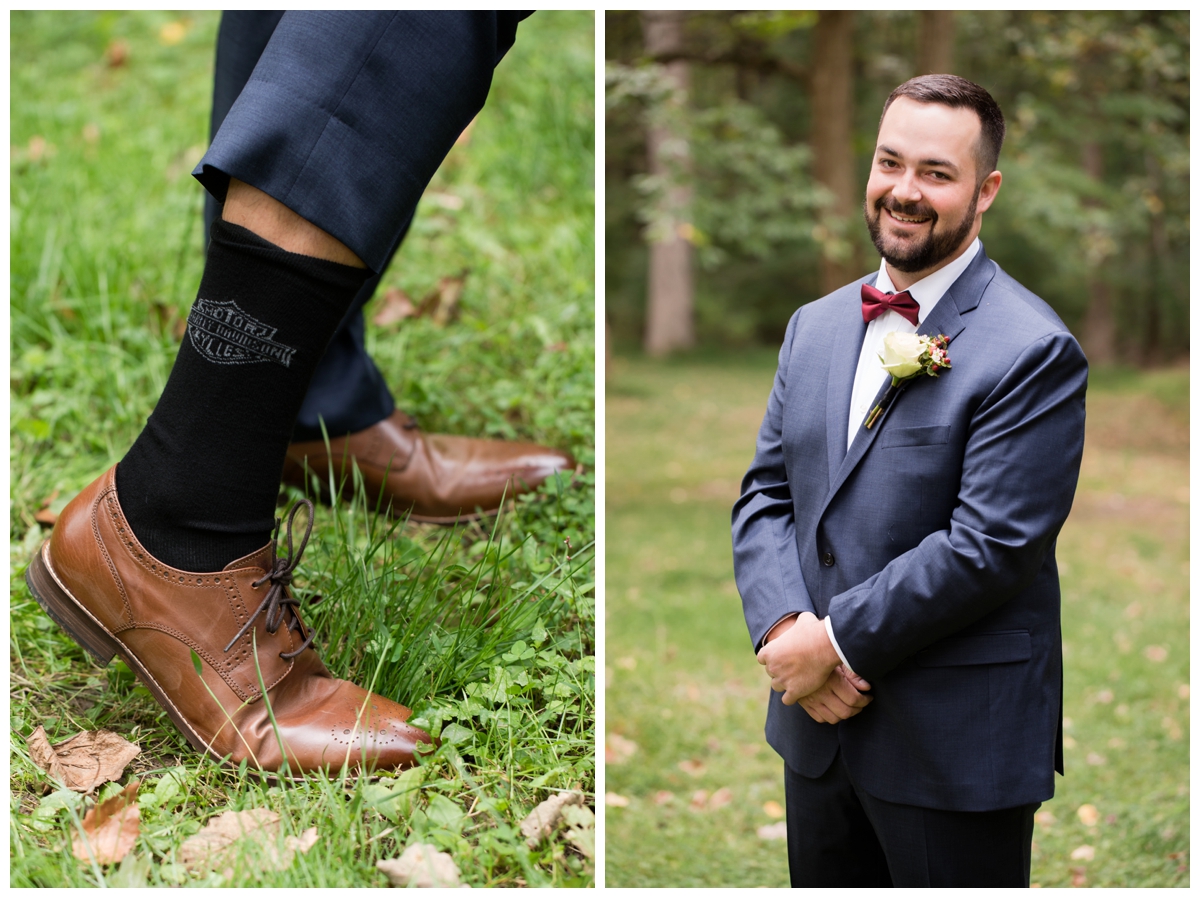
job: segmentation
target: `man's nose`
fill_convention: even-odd
[[[922,195],[915,176],[906,173],[894,186],[892,192],[895,199],[899,202],[906,204],[910,204],[918,202]]]

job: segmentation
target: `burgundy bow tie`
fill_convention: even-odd
[[[863,284],[861,290],[863,322],[868,322],[881,315],[888,309],[895,311],[916,327],[919,323],[919,306],[907,291],[886,294],[870,285]]]

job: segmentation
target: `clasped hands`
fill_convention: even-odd
[[[870,689],[870,684],[845,668],[830,641],[824,624],[808,611],[796,617],[781,621],[769,632],[764,645],[757,654],[757,659],[771,678],[771,686],[774,691],[783,693],[782,703],[789,705],[799,703],[814,721],[833,724],[858,714],[872,701],[872,697],[863,693]]]

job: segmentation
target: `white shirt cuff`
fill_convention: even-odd
[[[848,671],[853,672],[853,670],[842,651],[834,635],[832,626],[831,617],[827,616],[824,620],[825,629],[832,645],[840,659]]]

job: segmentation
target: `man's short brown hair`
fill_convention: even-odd
[[[897,87],[885,102],[879,124],[895,99],[902,96],[921,103],[935,103],[955,108],[970,108],[980,118],[981,134],[976,146],[977,183],[981,183],[996,168],[1005,133],[1005,122],[1001,109],[987,90],[969,80],[950,74],[933,74],[913,78]]]

